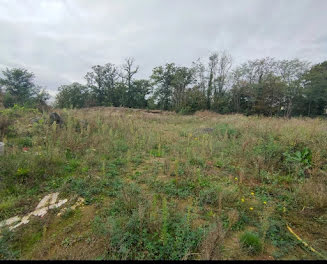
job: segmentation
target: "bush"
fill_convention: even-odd
[[[19,139],[18,140],[18,146],[23,147],[32,147],[33,143],[32,145],[32,138],[28,137],[23,137]]]
[[[185,106],[187,107],[184,107],[177,111],[179,113],[177,114],[184,115],[190,115],[195,114],[193,113],[197,110],[195,109],[193,109],[189,106]]]
[[[300,176],[304,177],[306,172],[310,167],[311,169],[312,157],[312,153],[310,149],[306,147],[301,151],[297,150],[296,152],[287,152],[283,153],[285,157],[285,162],[291,171],[294,167],[294,169],[297,170]]]
[[[14,97],[8,93],[6,93],[3,100],[3,104],[5,108],[8,108],[13,107],[16,101],[15,97]]]
[[[226,136],[226,134],[228,138],[231,138],[232,136],[236,137],[240,135],[240,133],[239,131],[228,124],[227,123],[224,123],[217,125],[215,129],[215,134],[221,136]]]
[[[250,232],[246,232],[241,236],[240,241],[241,243],[243,248],[247,250],[247,252],[251,255],[255,255],[261,252],[262,248],[262,244],[260,239],[257,234]]]
[[[6,115],[0,114],[0,136],[3,136],[8,132],[9,128],[9,127],[12,123],[11,119]]]
[[[218,205],[218,192],[217,188],[211,188],[209,189],[201,190],[199,194],[199,204],[202,206],[207,205],[205,204],[216,206]]]

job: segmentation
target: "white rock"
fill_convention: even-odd
[[[50,205],[55,204],[57,200],[59,193],[57,192],[55,193],[53,193],[51,198]]]
[[[39,203],[34,211],[28,214],[21,218],[18,216],[16,216],[0,222],[0,228],[4,226],[10,226],[9,229],[12,230],[24,224],[25,224],[29,223],[30,219],[29,221],[30,216],[37,216],[42,217],[47,214],[48,210],[51,209],[58,208],[60,207],[68,201],[67,199],[61,200],[57,203],[56,202],[59,195],[59,193],[51,193],[53,194],[46,195]],[[20,222],[13,226],[11,225],[19,221],[21,221]]]
[[[73,210],[75,210],[77,207],[82,205],[85,201],[85,199],[81,197],[79,197],[76,203],[70,207]],[[61,216],[68,208],[62,208],[58,214],[57,215],[57,216]]]
[[[57,198],[59,194],[58,192],[54,193],[53,193],[45,196],[39,203],[36,208],[37,209],[45,207],[49,205],[49,204],[51,205],[56,203]]]
[[[69,200],[65,199],[63,200],[59,200],[59,202],[55,204],[49,206],[49,209],[52,209],[60,207]]]
[[[3,226],[11,225],[16,222],[20,221],[21,218],[19,216],[15,216],[15,217],[10,218],[1,222],[0,223],[0,227],[5,227]]]
[[[50,194],[48,195],[47,195],[43,198],[42,199],[39,203],[36,208],[37,209],[44,207],[48,204],[49,200],[50,198],[51,200],[51,194]]]
[[[14,226],[9,228],[11,230],[12,230],[20,226],[21,225],[29,223],[29,217],[30,217],[32,213],[31,213],[27,215],[22,218],[20,223],[19,223]]]
[[[31,213],[32,215],[37,216],[43,217],[47,212],[48,211],[48,207],[45,207],[37,209]]]
[[[29,213],[29,214],[23,217],[21,221],[23,224],[27,224],[29,222],[29,218],[32,214],[33,213]]]

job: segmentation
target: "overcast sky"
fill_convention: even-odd
[[[110,63],[121,64],[126,57],[133,56],[140,67],[139,77],[148,77],[153,67],[170,62],[174,62],[181,65],[188,65],[199,57],[206,58],[212,50],[226,50],[231,53],[236,64],[252,59],[269,56],[288,59],[297,57],[316,63],[327,59],[327,0],[173,0],[0,0],[0,69],[7,67],[24,67],[35,73],[37,83],[47,88],[53,96],[59,85],[78,81],[84,83],[84,76],[92,65]]]

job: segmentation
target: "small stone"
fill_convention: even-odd
[[[63,121],[59,114],[56,113],[56,112],[52,112],[54,113],[51,113],[49,117],[50,119],[50,124],[53,124],[55,122],[57,124],[62,125],[63,123]]]

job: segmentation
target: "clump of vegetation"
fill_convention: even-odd
[[[247,253],[251,255],[255,255],[260,253],[262,249],[262,243],[258,235],[252,232],[246,232],[240,237],[240,241],[242,245],[242,246],[246,251]]]
[[[13,248],[12,244],[10,243],[11,241],[12,243],[14,234],[12,234],[12,232],[7,229],[4,229],[0,235],[0,260],[15,260],[19,256],[19,252]]]
[[[312,153],[310,149],[306,147],[301,151],[297,150],[296,152],[287,152],[283,153],[286,158],[285,161],[288,164],[290,171],[292,167],[295,167],[299,172],[299,176],[304,177],[305,175],[311,167],[312,159]]]
[[[5,114],[0,112],[0,136],[2,137],[6,134],[7,134],[11,124],[12,124],[12,120],[9,116]]]

